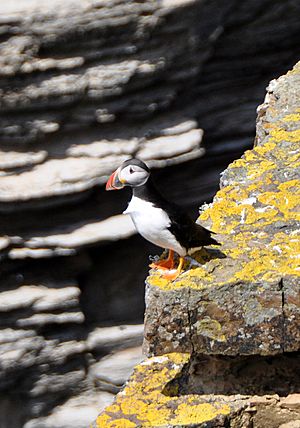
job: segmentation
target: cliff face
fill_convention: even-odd
[[[280,352],[298,350],[300,337],[299,324],[299,290],[299,159],[299,65],[288,75],[270,84],[266,101],[258,110],[257,136],[254,149],[246,152],[240,159],[232,163],[222,175],[221,189],[217,194],[212,205],[203,209],[198,221],[218,233],[217,238],[222,245],[221,249],[204,250],[195,255],[197,265],[188,271],[172,284],[154,274],[148,279],[147,306],[151,308],[146,314],[146,349],[149,354],[159,354],[168,351],[190,351],[229,355],[244,354],[276,354]],[[190,341],[186,341],[183,334],[189,326]],[[157,344],[152,338],[157,336],[158,328],[160,340]],[[185,320],[179,315],[185,313]],[[151,309],[154,305],[156,312]]]
[[[257,130],[254,148],[232,163],[222,175],[220,189],[211,205],[202,207],[199,222],[215,231],[222,246],[199,251],[185,267],[185,271],[173,282],[168,282],[153,270],[147,280],[144,350],[152,357],[138,366],[114,404],[98,417],[96,424],[98,428],[120,426],[141,427],[145,426],[192,427],[296,427],[300,417],[300,398],[298,393],[300,386],[300,262],[299,216],[300,208],[300,62],[291,71],[270,83],[265,101],[258,109]]]
[[[104,192],[103,184],[108,174],[126,158],[135,154],[156,168],[154,174],[178,203],[194,208],[211,197],[217,185],[219,171],[251,144],[254,133],[255,108],[261,101],[264,87],[271,77],[279,75],[294,63],[300,33],[298,1],[178,0],[150,1],[104,0],[18,0],[0,2],[0,317],[0,428],[44,427],[66,428],[66,419],[74,427],[81,427],[109,402],[127,377],[131,367],[139,360],[143,328],[141,324],[144,308],[143,283],[148,267],[148,253],[158,251],[135,235],[129,218],[119,215],[126,205],[128,193]],[[206,139],[200,148],[203,128]]]

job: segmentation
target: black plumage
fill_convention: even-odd
[[[190,216],[183,211],[181,207],[163,197],[153,182],[150,176],[148,180],[144,185],[133,188],[133,195],[139,198],[152,203],[155,207],[160,208],[166,212],[170,219],[171,223],[168,228],[175,237],[181,246],[185,248],[187,252],[193,248],[198,248],[207,245],[221,245],[210,235],[214,233],[194,222]]]
[[[129,214],[137,230],[144,238],[158,246],[169,250],[169,254],[167,258],[150,264],[150,267],[164,272],[163,277],[170,279],[176,279],[183,269],[184,262],[184,258],[187,254],[191,254],[197,249],[206,245],[220,245],[212,236],[212,232],[194,222],[188,214],[184,213],[180,207],[164,198],[154,184],[150,176],[150,171],[146,164],[137,159],[130,159],[122,164],[109,178],[106,185],[106,190],[117,190],[122,189],[125,185],[131,187],[133,194],[128,206],[123,214]],[[179,264],[174,272],[174,253],[177,253],[179,257]]]

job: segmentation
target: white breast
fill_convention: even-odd
[[[164,248],[171,249],[178,253],[181,257],[186,254],[186,250],[181,246],[174,236],[168,229],[171,223],[168,215],[162,209],[155,207],[152,203],[133,196],[127,208],[124,212],[124,214],[129,214],[137,230],[144,238],[158,246]]]

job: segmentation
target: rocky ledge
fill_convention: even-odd
[[[221,246],[202,250],[187,262],[184,272],[173,282],[168,282],[153,270],[147,280],[144,349],[150,358],[138,366],[124,389],[117,397],[116,402],[97,418],[96,427],[225,427],[295,427],[300,419],[299,378],[300,320],[299,266],[300,248],[299,242],[300,182],[300,62],[291,71],[270,83],[264,104],[258,108],[257,132],[254,149],[246,151],[242,158],[232,163],[222,175],[221,188],[211,205],[203,207],[198,221],[215,231]]]
[[[156,355],[174,351],[230,355],[267,355],[299,350],[300,340],[299,264],[300,158],[300,109],[299,75],[300,67],[299,63],[291,72],[269,85],[265,102],[258,110],[257,135],[254,149],[245,152],[242,158],[232,163],[222,175],[221,188],[211,205],[203,208],[199,221],[216,233],[221,246],[200,251],[195,256],[192,268],[187,269],[175,282],[170,283],[153,271],[147,282],[147,301],[145,347],[147,353]]]

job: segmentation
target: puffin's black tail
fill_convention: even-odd
[[[213,236],[209,236],[209,244],[217,245],[221,245],[220,243],[213,238],[211,237]],[[215,233],[210,231],[209,230],[210,234],[214,234]]]
[[[197,244],[194,246],[218,245],[222,245],[217,241],[210,235],[214,234],[215,233],[211,231],[196,223],[195,224],[196,228],[196,232],[193,240],[193,244]]]

